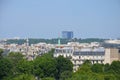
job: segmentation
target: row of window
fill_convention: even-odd
[[[105,55],[105,52],[74,52],[73,55]]]
[[[73,56],[80,59],[83,58],[103,58],[105,56],[92,56],[86,55],[88,56],[85,55],[83,56]]]
[[[92,64],[99,63],[103,64],[103,60],[91,60],[91,62]],[[75,65],[78,65],[83,64],[85,60],[83,61],[73,61],[74,66]]]
[[[72,53],[74,51],[67,49],[69,50],[57,50],[56,48],[55,53]]]

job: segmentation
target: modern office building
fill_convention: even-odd
[[[67,39],[72,39],[73,37],[73,31],[62,31],[62,38]]]

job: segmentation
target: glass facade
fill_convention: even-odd
[[[62,31],[62,38],[67,39],[72,39],[73,37],[73,32],[71,31]]]

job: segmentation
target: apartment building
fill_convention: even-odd
[[[55,57],[57,57],[61,55],[62,56],[66,58],[69,58],[72,62],[74,66],[73,69],[75,71],[77,70],[80,65],[81,67],[81,64],[83,64],[85,60],[90,60],[92,64],[97,63],[104,64],[108,63],[111,64],[112,62],[112,61],[116,60],[120,60],[120,49],[118,48],[106,48],[98,46],[96,47],[80,47],[82,48],[75,46],[65,46],[63,47],[55,48],[54,58]]]
[[[106,48],[105,57],[104,63],[109,63],[110,64],[114,61],[120,60],[120,48]]]
[[[55,50],[54,57],[57,57],[61,55],[62,56],[66,58],[69,58],[72,62],[74,66],[73,68],[75,72],[75,70],[77,70],[80,65],[86,60],[90,60],[93,64],[96,63],[104,63],[104,60],[105,56],[104,58],[105,52],[105,51],[103,47],[95,48],[83,48],[75,50],[75,48],[73,47],[66,47],[62,48],[56,48]]]

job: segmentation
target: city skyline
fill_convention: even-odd
[[[81,1],[83,0],[74,0],[76,1],[70,0],[62,0],[58,1],[54,0],[35,0],[37,1],[29,0],[1,0],[0,7],[0,33],[0,39],[3,38],[11,38],[15,37],[26,38],[55,38],[59,37],[59,33],[60,33],[63,31],[73,31],[74,33],[74,37],[81,38],[120,38],[120,31],[119,33],[120,25],[120,1],[118,0],[90,0],[92,1],[87,0]]]

